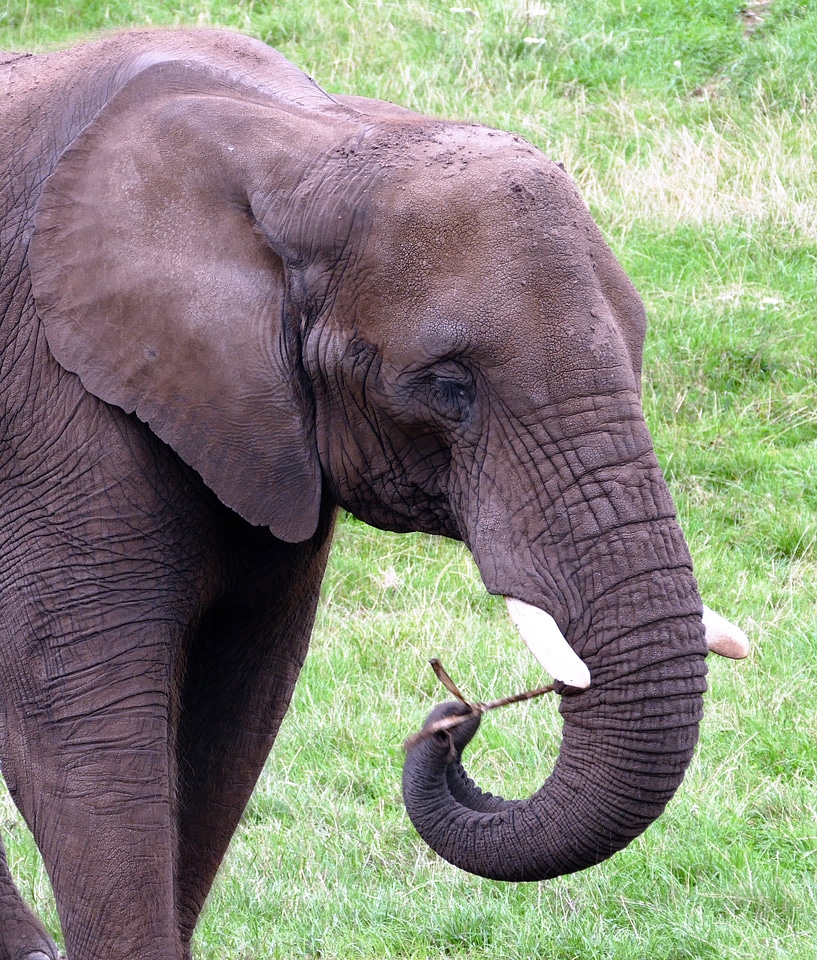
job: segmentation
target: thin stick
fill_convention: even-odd
[[[466,700],[445,670],[439,660],[435,658],[429,661],[435,674],[448,691],[466,706],[470,707],[470,713],[452,716],[441,719],[408,738],[404,743],[404,749],[408,750],[437,733],[451,729],[476,715],[515,703],[526,701],[541,696],[554,690],[555,684],[545,686],[485,703],[471,703]]]
[[[436,676],[447,690],[457,699],[466,705],[470,705],[454,683],[444,668],[439,659],[433,657],[429,662]]]
[[[548,685],[529,691],[524,692],[487,703],[476,705],[480,712],[484,712],[511,704],[525,701],[555,691],[555,684],[548,684]]]

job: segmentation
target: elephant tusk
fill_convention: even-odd
[[[750,645],[747,635],[739,628],[704,605],[703,610],[703,622],[705,627],[707,644],[710,651],[721,656],[733,659],[742,659],[747,657],[750,651]]]
[[[570,646],[553,618],[542,610],[515,598],[505,597],[510,617],[520,632],[523,639],[533,655],[549,674],[557,680],[576,688],[585,689],[590,686],[591,678],[587,667]]]

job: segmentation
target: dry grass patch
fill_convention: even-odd
[[[760,108],[734,119],[721,117],[699,126],[682,126],[665,119],[640,120],[624,103],[614,108],[629,128],[630,153],[615,152],[604,167],[582,163],[580,152],[586,145],[567,141],[562,148],[569,169],[575,165],[580,189],[601,222],[613,229],[624,228],[637,221],[648,221],[671,230],[683,224],[698,227],[731,223],[752,224],[782,228],[786,235],[817,243],[817,180],[813,161],[817,151],[817,123],[814,116],[805,119],[787,114],[768,114]]]

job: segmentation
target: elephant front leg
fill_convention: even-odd
[[[178,802],[177,908],[182,939],[188,950],[193,931],[220,864],[266,760],[287,709],[307,650],[328,550],[334,511],[327,510],[315,538],[306,544],[290,545],[276,541],[244,551],[236,584],[211,608],[189,646],[177,741],[179,779]]]
[[[69,960],[109,960],[122,956],[134,960],[179,960],[183,955],[174,901],[176,837],[174,797],[175,763],[168,747],[172,730],[171,675],[171,643],[154,617],[114,630],[61,636],[59,642],[37,638],[19,646],[17,662],[5,659],[4,680],[21,696],[8,711],[2,768],[12,796],[35,837],[52,884]],[[47,941],[42,941],[44,957],[33,952],[37,960],[54,955]]]
[[[183,944],[188,952],[196,924],[222,860],[270,751],[289,702],[300,665],[287,656],[273,667],[262,657],[249,656],[233,663],[222,660],[218,669],[213,663],[194,691],[188,690],[188,703],[192,708],[186,716],[179,732],[179,767],[178,849],[176,890],[178,919]]]
[[[40,922],[27,906],[18,892],[9,871],[4,847],[0,840],[0,960],[59,960],[59,950]]]

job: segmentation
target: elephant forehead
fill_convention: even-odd
[[[378,304],[376,326],[414,351],[422,342],[447,344],[451,351],[479,346],[492,349],[498,359],[522,353],[552,353],[564,337],[598,342],[600,329],[611,321],[611,312],[583,237],[565,236],[564,232],[535,230],[469,204],[465,210],[442,210],[418,217],[415,211],[392,223],[392,233],[380,236],[375,243],[381,266],[370,274],[371,302]]]
[[[541,157],[531,159],[527,154],[511,164],[506,156],[484,157],[453,174],[443,172],[442,159],[398,171],[380,182],[371,211],[373,215],[369,237],[369,250],[397,298],[441,293],[456,285],[459,295],[483,298],[483,290],[502,286],[504,297],[532,286],[542,293],[566,293],[568,287],[598,287],[593,268],[594,256],[604,256],[606,246],[569,178],[558,167]]]
[[[408,148],[375,178],[368,193],[365,239],[356,259],[354,302],[352,308],[358,333],[394,360],[395,368],[412,367],[444,357],[469,355],[484,366],[503,367],[511,361],[523,379],[541,379],[542,364],[559,367],[567,375],[572,368],[625,368],[638,379],[643,331],[643,306],[589,214],[570,177],[531,146],[508,135],[481,128],[452,127],[423,140],[421,149],[413,154]]]
[[[437,163],[398,172],[382,182],[374,205],[378,214],[373,232],[381,246],[397,268],[432,256],[435,262],[460,261],[465,257],[506,266],[524,249],[535,250],[539,243],[576,252],[601,239],[571,181],[554,165],[542,158],[540,163],[510,165],[496,158],[465,170],[441,175]]]

